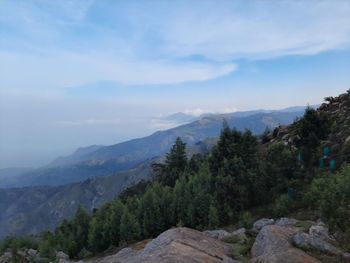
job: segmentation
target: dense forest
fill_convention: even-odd
[[[39,250],[43,257],[54,258],[56,251],[63,251],[73,258],[82,258],[92,256],[109,248],[123,246],[129,243],[154,237],[167,229],[176,226],[185,226],[201,230],[210,229],[237,223],[248,224],[254,216],[254,208],[261,207],[274,216],[286,215],[298,210],[311,211],[324,220],[334,229],[340,229],[344,234],[344,238],[350,240],[350,165],[346,165],[350,158],[350,151],[343,151],[336,165],[333,161],[323,160],[323,156],[329,154],[322,144],[328,137],[331,132],[331,126],[325,113],[307,107],[304,117],[292,124],[297,139],[289,143],[268,138],[279,130],[264,133],[261,137],[256,137],[248,130],[241,132],[230,128],[225,121],[217,144],[208,155],[195,155],[190,158],[186,157],[186,146],[179,137],[168,154],[164,164],[153,164],[154,176],[152,182],[142,181],[126,189],[113,201],[97,209],[91,215],[80,206],[73,219],[63,221],[54,232],[46,232],[37,237],[28,237],[24,238],[8,237],[2,242],[1,251],[11,248],[14,252],[21,247],[31,247]]]

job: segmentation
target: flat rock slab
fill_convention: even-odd
[[[293,247],[292,242],[293,237],[300,229],[293,227],[283,227],[275,225],[268,225],[263,227],[259,233],[251,250],[252,258],[250,262],[255,263],[278,263],[282,262],[287,263],[319,263],[319,261],[301,250]]]
[[[88,262],[111,263],[137,263],[141,262],[148,263],[197,263],[201,262],[214,263],[222,262],[231,263],[237,262],[227,256],[229,249],[228,245],[216,239],[210,237],[201,232],[186,228],[174,228],[163,233],[148,243],[143,250],[138,251],[128,248],[122,250],[114,255]]]

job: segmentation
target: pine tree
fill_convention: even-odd
[[[108,218],[109,232],[111,243],[116,246],[118,246],[120,241],[120,230],[121,218],[124,212],[125,207],[123,203],[118,199],[112,203],[112,204],[110,213]]]
[[[186,145],[178,136],[175,143],[168,154],[167,154],[164,166],[158,166],[159,172],[158,179],[161,184],[173,187],[176,181],[181,175],[184,172],[187,165]]]
[[[208,219],[208,226],[210,229],[214,229],[218,227],[220,225],[220,221],[219,220],[217,208],[215,207],[213,203],[212,203],[209,208]]]
[[[128,209],[124,209],[124,212],[121,218],[120,227],[120,240],[123,242],[127,242],[137,240],[139,239],[141,235],[140,226],[139,222],[137,221],[135,216],[128,211]]]
[[[85,209],[81,206],[79,206],[73,221],[74,231],[74,240],[76,244],[79,244],[77,248],[77,252],[73,254],[80,252],[80,250],[88,245],[88,235],[89,231],[90,217]]]

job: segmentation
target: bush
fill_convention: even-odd
[[[350,164],[342,168],[337,174],[325,174],[322,176],[314,179],[308,192],[305,196],[305,201],[309,207],[319,211],[320,215],[332,228],[341,230],[342,231],[347,231],[350,227]]]
[[[243,212],[240,216],[239,224],[243,227],[247,229],[249,229],[253,226],[254,220],[250,212],[246,211],[247,212]]]
[[[287,194],[283,194],[277,199],[275,201],[273,208],[273,212],[275,217],[279,217],[287,215],[291,210],[293,205],[293,203],[291,199],[289,198]]]

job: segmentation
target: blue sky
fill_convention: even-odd
[[[171,1],[63,0],[59,1],[41,0],[0,0],[0,167],[15,166],[35,166],[44,164],[56,156],[69,153],[78,147],[93,144],[111,144],[124,140],[146,135],[158,129],[168,127],[155,121],[155,117],[180,111],[195,114],[207,112],[226,112],[261,108],[274,109],[291,106],[320,103],[325,96],[338,94],[350,88],[350,1],[345,0],[265,1],[214,0]]]

